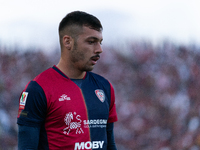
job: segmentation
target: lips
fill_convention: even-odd
[[[95,64],[96,64],[99,59],[100,59],[100,55],[96,55],[96,56],[91,57],[92,63]]]

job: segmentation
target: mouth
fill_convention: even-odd
[[[100,55],[96,55],[96,56],[91,57],[92,64],[95,65],[100,58]]]

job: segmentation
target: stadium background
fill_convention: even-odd
[[[197,35],[192,37],[193,40],[179,42],[172,37],[163,38],[156,41],[150,37],[142,39],[138,35],[148,32],[147,28],[153,24],[150,24],[160,18],[158,17],[154,20],[148,19],[149,23],[145,21],[145,17],[142,16],[144,26],[136,32],[129,32],[130,37],[119,36],[124,29],[130,27],[134,29],[138,29],[139,24],[131,26],[130,22],[125,22],[128,16],[120,15],[120,12],[109,13],[104,11],[105,18],[95,11],[89,11],[98,14],[105,24],[103,49],[104,51],[93,72],[99,73],[109,79],[115,88],[117,109],[119,121],[115,125],[115,137],[117,146],[119,150],[200,150],[200,91],[200,46],[198,42],[199,32],[199,22],[194,22],[200,20],[197,16],[193,21],[188,19],[193,17],[186,15],[195,14],[188,11],[187,7],[183,7],[182,2],[177,6],[173,6],[172,10],[180,9],[179,13],[184,15],[179,23],[175,14],[175,20],[171,18],[168,22],[172,29],[164,31],[170,34],[173,32],[176,34],[181,31],[180,37],[190,33]],[[60,54],[57,37],[50,33],[53,28],[40,23],[33,24],[35,18],[31,15],[28,21],[23,18],[20,23],[14,22],[19,19],[17,17],[9,23],[4,24],[3,13],[0,13],[0,94],[0,150],[17,150],[17,126],[16,122],[18,109],[18,102],[20,93],[29,80],[30,80],[40,73],[58,62]],[[147,9],[146,13],[150,13],[150,10],[154,11],[156,10],[144,6],[144,9],[139,12],[140,13]],[[45,26],[45,32],[38,33],[40,26]],[[195,0],[192,0],[192,6],[198,6]],[[150,6],[156,5],[157,0],[154,0]],[[33,33],[37,33],[37,37],[33,38]],[[8,7],[5,12],[12,12]],[[44,42],[46,37],[48,37],[49,42]],[[4,30],[5,25],[10,31]],[[153,30],[149,34],[151,35],[155,34]],[[24,41],[30,42],[24,46]],[[25,27],[31,26],[30,31]],[[48,47],[41,45],[47,43]],[[0,1],[1,7],[4,3]],[[191,32],[185,31],[189,28]],[[67,11],[62,9],[62,13]],[[137,22],[137,18],[132,19]],[[168,29],[165,25],[163,29]],[[163,16],[164,23],[166,18]],[[115,2],[111,0],[110,4]],[[30,23],[24,26],[26,22]],[[179,24],[176,27],[175,22]],[[161,26],[164,24],[155,24]],[[174,16],[171,11],[170,15]],[[156,32],[161,28],[154,27],[158,29]],[[131,5],[127,8],[131,9]],[[120,20],[121,24],[117,24]],[[19,36],[23,36],[20,40]],[[16,30],[15,25],[18,31],[14,32]],[[57,23],[55,28],[57,29]],[[120,8],[121,6],[115,8]]]

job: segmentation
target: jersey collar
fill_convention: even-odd
[[[70,78],[64,74],[55,64],[52,68],[64,77],[68,79]],[[85,79],[86,78],[87,72],[86,73],[83,79]]]

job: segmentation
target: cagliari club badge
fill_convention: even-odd
[[[105,100],[105,95],[103,90],[99,89],[95,90],[95,93],[98,98],[101,102],[104,102]]]

